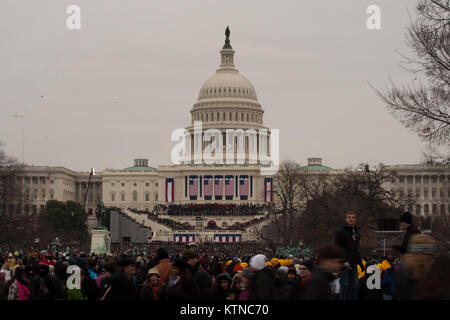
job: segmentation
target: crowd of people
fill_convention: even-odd
[[[274,252],[269,248],[262,247],[261,244],[255,241],[245,241],[247,242],[231,243],[203,242],[196,243],[196,251],[199,256],[217,257],[221,260],[224,260],[228,257],[237,257],[252,256],[259,253],[263,253],[269,256]],[[165,248],[171,257],[176,255],[183,251],[186,246],[186,243],[166,241],[156,241],[151,243],[115,243],[111,244],[110,250],[113,255],[118,255],[122,254],[140,256],[138,255],[147,256],[155,252],[161,247]]]
[[[148,218],[159,224],[163,225],[173,230],[194,230],[194,226],[186,222],[180,222],[170,219],[162,218],[152,213],[139,211],[134,209],[128,209],[134,213],[140,214],[142,213],[146,213]],[[137,222],[136,220],[130,217],[124,213],[123,212],[119,212],[120,215],[130,220],[130,221]]]
[[[322,245],[310,256],[275,256],[266,248],[261,248],[259,243],[214,243],[208,242],[187,244],[164,242],[145,244],[112,245],[110,254],[86,254],[75,249],[63,253],[46,250],[15,250],[9,248],[1,253],[0,290],[0,299],[17,300],[153,300],[184,301],[307,300],[432,300],[450,299],[450,257],[446,255],[436,255],[436,240],[429,235],[420,233],[412,224],[411,215],[406,212],[401,218],[402,227],[405,231],[402,243],[393,247],[401,254],[398,258],[378,256],[360,257],[359,248],[360,234],[356,225],[356,213],[348,212],[345,218],[345,223],[337,233],[334,242]],[[79,287],[70,284],[71,275],[67,272],[69,267],[78,266],[80,273]]]
[[[196,228],[187,222],[179,222],[171,219],[159,217],[155,212],[143,211],[131,208],[129,208],[130,211],[136,214],[146,214],[148,218],[173,230],[193,230]],[[255,217],[255,218],[245,222],[236,222],[233,224],[225,227],[221,227],[216,224],[211,226],[207,226],[207,228],[219,230],[239,230],[243,231],[269,218],[269,216],[267,215],[262,217]],[[134,219],[130,218],[125,214],[121,213],[123,215],[136,222]],[[235,206],[233,205],[226,205],[229,206]],[[242,206],[247,206],[246,204]]]
[[[175,216],[247,216],[264,215],[266,211],[270,208],[269,204],[258,205],[256,204],[242,204],[238,205],[234,204],[221,204],[214,203],[210,204],[180,204],[164,205],[160,204],[155,207],[155,212],[164,213]]]
[[[162,218],[155,216],[149,215],[148,218],[173,230],[194,230],[194,226],[193,226],[187,222],[180,222],[170,219]]]

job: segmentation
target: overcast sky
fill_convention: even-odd
[[[170,134],[176,128],[186,127],[190,122],[190,111],[204,82],[214,74],[220,63],[219,51],[224,44],[224,28],[230,24],[236,69],[252,82],[264,111],[264,125],[280,129],[280,159],[293,159],[305,165],[307,157],[323,157],[323,164],[336,168],[355,166],[361,162],[392,164],[418,163],[421,159],[421,150],[425,148],[416,135],[405,128],[392,117],[367,83],[382,89],[390,76],[397,83],[408,83],[413,76],[400,66],[401,56],[397,53],[411,54],[403,40],[416,0],[325,0],[321,1],[203,0],[165,1],[123,0],[0,0],[0,138],[7,153],[22,160],[22,129],[25,133],[25,162],[34,165],[63,166],[73,170],[81,170],[129,167],[134,158],[148,158],[151,166],[170,164],[170,152],[175,143],[170,141]],[[68,31],[66,9],[71,3],[81,7],[81,30]],[[368,30],[366,8],[373,3],[381,7],[381,30]],[[12,117],[20,113],[24,118]]]

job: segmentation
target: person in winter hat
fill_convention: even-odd
[[[273,271],[269,268],[264,267],[267,259],[263,254],[259,254],[254,256],[250,259],[249,266],[250,270],[254,272],[254,278],[252,281],[251,287],[249,295],[249,300],[269,300],[273,299],[274,295],[275,285],[275,280]]]
[[[260,254],[253,256],[250,260],[249,264],[250,268],[254,271],[259,271],[264,269],[265,267],[265,263],[267,262],[267,258],[262,254]]]
[[[250,291],[252,286],[252,282],[254,278],[255,274],[249,269],[251,268],[247,268],[242,271],[241,280],[241,292],[239,293],[238,300],[249,300]]]
[[[214,288],[212,296],[213,300],[226,300],[231,291],[231,286],[232,280],[229,274],[225,272],[226,273],[222,273],[217,277],[216,284],[215,288]]]
[[[412,218],[413,219],[412,215],[408,212],[405,212],[401,215],[400,220],[400,225],[402,230],[404,230],[404,235],[402,241],[400,245],[395,245],[394,244],[393,249],[398,251],[403,254],[406,253],[408,245],[410,239],[413,234],[419,234],[420,232],[413,224]]]
[[[166,300],[166,286],[162,283],[159,271],[157,268],[153,268],[148,271],[147,276],[144,287],[140,291],[140,300]]]

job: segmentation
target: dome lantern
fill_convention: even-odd
[[[227,27],[225,33],[226,36],[225,43],[221,51],[220,50],[221,56],[221,60],[220,69],[216,71],[237,71],[234,67],[234,51],[231,46],[229,37],[230,35],[230,30],[228,26]]]

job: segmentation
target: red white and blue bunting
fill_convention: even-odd
[[[221,242],[232,243],[241,242],[242,236],[241,234],[216,234],[215,233],[213,242]]]
[[[195,234],[174,234],[174,242],[180,242],[184,243],[195,242]]]

